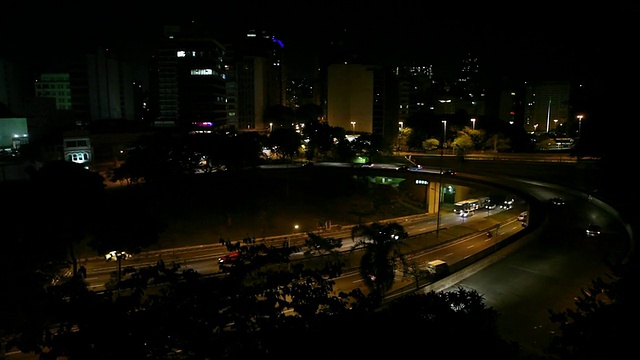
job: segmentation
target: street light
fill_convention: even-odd
[[[355,121],[351,121],[352,129],[352,134],[355,135],[355,127],[356,123]]]
[[[271,133],[273,128],[273,124],[271,121],[269,124],[269,130]]]
[[[558,119],[554,119],[553,122],[554,120],[554,130],[557,130],[557,127]]]
[[[581,131],[581,122],[584,116],[585,115],[580,114],[576,116],[578,117],[577,118],[579,122],[578,138],[579,137],[580,139]]]
[[[475,130],[475,125],[476,119],[474,118],[469,119],[471,120],[472,124],[472,129]]]
[[[442,121],[443,125],[444,132],[443,135],[443,143],[442,147],[443,149],[446,143],[446,132],[447,128],[446,127],[447,121],[445,120]]]
[[[438,194],[438,200],[437,219],[436,234],[436,238],[439,239],[439,232],[441,216],[442,189],[443,189],[442,185],[443,177],[443,166],[444,144],[446,141],[446,120],[442,120],[444,129],[443,140],[443,144],[441,148],[440,161],[440,174]]]
[[[287,239],[287,247],[291,247],[291,234]],[[293,228],[296,233],[299,228],[299,225],[295,224]]]
[[[129,254],[124,251],[112,251],[106,254],[105,255],[105,260],[108,262],[112,261],[115,259],[117,262],[117,291],[118,297],[120,294],[121,271],[121,267],[122,261],[123,259],[127,259],[131,257],[131,254]]]

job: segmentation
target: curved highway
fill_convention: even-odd
[[[462,287],[475,290],[483,296],[487,305],[496,309],[500,315],[499,328],[504,338],[517,341],[527,350],[540,354],[557,328],[549,320],[549,310],[560,311],[573,307],[574,298],[579,297],[582,289],[588,289],[592,279],[605,276],[609,271],[605,261],[614,261],[625,256],[632,238],[627,225],[620,220],[615,211],[596,198],[573,187],[565,187],[547,182],[507,176],[493,172],[474,170],[467,172],[456,167],[458,180],[465,183],[491,184],[504,187],[521,196],[521,203],[497,221],[493,216],[500,211],[477,212],[477,216],[464,220],[454,214],[441,212],[440,235],[459,224],[470,229],[469,234],[457,240],[411,256],[411,260],[423,264],[436,258],[444,259],[453,264],[464,261],[480,251],[493,247],[498,251],[457,271],[445,279],[422,287],[420,291],[450,291]],[[122,267],[152,265],[161,259],[166,262],[177,261],[184,267],[194,269],[204,274],[218,272],[217,257],[227,252],[223,245],[216,244],[144,253],[122,263]],[[93,290],[101,290],[117,269],[117,263],[107,263],[103,258],[95,258],[87,263],[87,280]],[[412,235],[434,233],[437,218],[433,214],[389,220],[399,222]],[[336,279],[335,291],[363,287],[357,271],[351,271]],[[390,293],[390,298],[413,288],[412,279],[398,274],[396,287],[398,291]],[[602,227],[603,234],[596,238],[587,238],[584,231],[589,223],[596,223]],[[349,229],[343,229],[341,233],[324,233],[325,236],[345,238],[343,248],[351,247]],[[274,237],[268,240],[280,243],[285,240],[296,241],[304,238],[306,234],[292,234]],[[529,210],[530,226],[523,228],[515,216],[522,210]],[[519,234],[520,239],[504,247],[499,247],[500,242],[513,234]],[[488,238],[483,230],[499,222],[495,237]],[[561,196],[567,203],[562,206],[552,206],[548,199]]]
[[[541,355],[553,335],[557,333],[557,326],[549,321],[549,310],[560,312],[570,308],[574,309],[574,298],[581,296],[581,289],[588,289],[593,279],[606,277],[609,272],[607,261],[614,262],[625,258],[632,243],[632,236],[627,225],[621,221],[615,210],[591,195],[575,189],[544,182],[515,178],[501,177],[500,183],[528,194],[533,202],[539,203],[544,216],[539,227],[514,244],[440,282],[427,287],[425,291],[450,291],[461,287],[474,290],[484,297],[487,306],[493,307],[500,313],[499,328],[504,338],[517,341],[528,351]],[[602,226],[603,234],[599,237],[591,238],[586,236],[586,228],[591,222]],[[562,197],[566,205],[558,206],[550,205],[549,198]],[[489,178],[476,174],[466,174],[467,177],[485,181]]]

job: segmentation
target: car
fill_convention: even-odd
[[[565,205],[565,200],[559,197],[554,197],[549,200],[551,205],[556,206],[561,206]]]
[[[459,216],[464,218],[469,217],[474,215],[474,211],[468,210],[464,210],[459,213]]]
[[[528,213],[529,212],[525,211],[521,213],[517,216],[517,220],[520,221],[525,221],[527,219]]]
[[[442,173],[444,175],[453,176],[457,175],[457,172],[453,170],[449,169],[445,170],[443,170]]]
[[[500,209],[507,210],[513,208],[514,199],[507,199],[509,200],[504,200],[504,202],[500,205]]]
[[[233,252],[226,255],[224,255],[218,258],[218,263],[221,264],[228,264],[238,260],[240,258],[240,254],[237,252]]]
[[[589,224],[586,229],[586,233],[587,237],[597,237],[601,235],[602,231],[600,226],[595,224]]]
[[[491,199],[486,199],[482,207],[483,207],[488,210],[491,210],[496,208],[497,206],[496,202]]]

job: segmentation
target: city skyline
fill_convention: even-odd
[[[313,57],[321,55],[328,44],[343,38],[352,38],[349,48],[370,54],[370,58],[396,64],[433,64],[436,71],[444,72],[456,69],[465,55],[470,53],[480,59],[483,71],[489,76],[543,80],[585,76],[593,73],[598,60],[604,59],[611,38],[624,39],[623,24],[594,23],[590,16],[595,16],[595,9],[557,9],[546,14],[544,10],[522,13],[503,13],[479,16],[482,10],[442,5],[435,6],[413,2],[360,6],[343,2],[341,8],[327,2],[322,6],[302,5],[292,8],[281,4],[268,2],[256,5],[233,3],[203,5],[187,1],[161,8],[150,8],[142,4],[131,4],[117,1],[100,4],[50,3],[42,0],[12,1],[7,2],[0,21],[0,56],[13,56],[38,63],[46,63],[47,58],[73,51],[95,47],[113,48],[116,52],[136,56],[148,51],[162,31],[162,26],[196,21],[209,27],[214,38],[222,41],[250,29],[264,29],[281,38],[293,62],[307,70],[315,64]],[[632,2],[616,2],[607,9],[599,10],[602,17],[609,13],[623,16]]]

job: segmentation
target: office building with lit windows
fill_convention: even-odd
[[[163,38],[155,52],[150,79],[150,91],[157,96],[154,106],[157,117],[154,123],[155,127],[173,127],[195,131],[206,131],[227,125],[226,101],[226,70],[224,65],[225,47],[204,29],[195,24],[187,26],[165,26]]]

